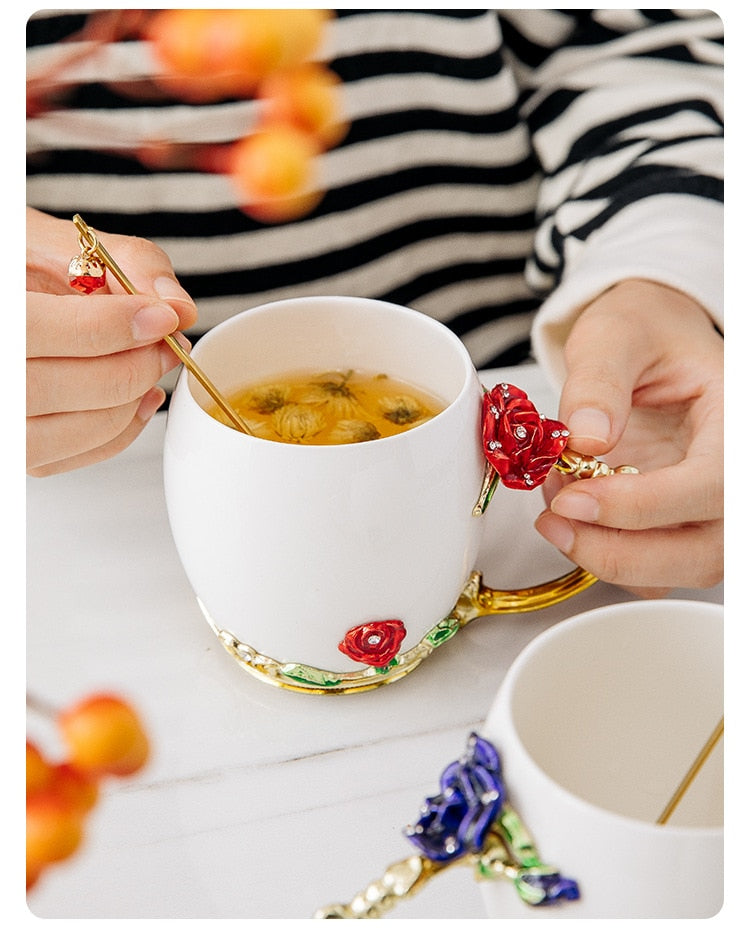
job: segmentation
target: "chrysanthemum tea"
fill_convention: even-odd
[[[423,390],[383,373],[370,373],[357,370],[343,370],[330,372],[296,372],[247,386],[230,396],[229,401],[257,437],[289,443],[323,445],[354,443],[373,440],[401,433],[430,419],[446,407],[445,403]],[[217,406],[210,410],[212,416],[232,427],[224,413]]]

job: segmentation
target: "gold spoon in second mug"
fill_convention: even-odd
[[[197,364],[172,335],[168,334],[163,338],[175,354],[237,428],[249,435],[254,434],[241,416],[236,412],[218,389]],[[82,249],[89,256],[96,256],[129,294],[137,294],[136,289],[119,267],[107,250],[99,241],[94,232],[84,221],[78,213],[73,218],[73,222],[79,232],[79,240]]]

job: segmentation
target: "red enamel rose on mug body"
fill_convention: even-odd
[[[338,646],[340,651],[355,661],[378,667],[386,666],[397,654],[406,632],[403,622],[395,619],[364,623],[352,628],[346,634]]]
[[[562,422],[549,419],[539,413],[524,391],[507,383],[500,383],[484,394],[482,416],[483,451],[486,458],[499,475],[501,481],[506,487],[518,489],[531,489],[541,484],[559,459],[567,444],[569,432]]]

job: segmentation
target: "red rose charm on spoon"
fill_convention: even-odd
[[[84,252],[70,260],[68,271],[69,283],[73,289],[83,294],[88,295],[104,286],[106,279],[106,270],[103,264],[96,258]]]

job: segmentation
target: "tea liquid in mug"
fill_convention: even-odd
[[[421,389],[383,373],[370,373],[357,370],[343,370],[331,372],[295,372],[245,387],[228,397],[231,405],[245,420],[253,434],[261,438],[289,443],[324,445],[364,442],[401,433],[432,418],[446,407],[446,403]],[[233,426],[219,406],[208,409],[211,415],[228,426]]]

